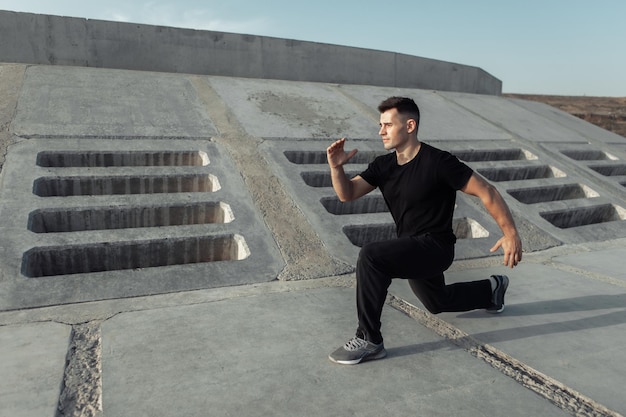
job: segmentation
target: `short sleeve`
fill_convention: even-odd
[[[359,175],[366,181],[371,185],[375,187],[380,187],[384,180],[385,174],[388,170],[391,162],[395,162],[395,154],[392,153],[380,156],[379,156],[370,163],[365,171],[361,172]]]
[[[473,170],[463,162],[459,161],[457,157],[445,151],[442,155],[439,165],[439,175],[442,180],[451,187],[456,190],[459,190],[466,185],[473,173]]]
[[[376,179],[377,177],[374,172],[375,171],[372,166],[373,163],[370,163],[367,169],[359,174],[363,179],[371,185],[375,187],[379,186]]]

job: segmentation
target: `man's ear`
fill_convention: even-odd
[[[417,128],[417,124],[415,120],[413,119],[408,119],[406,123],[407,131],[409,133],[410,133],[414,132]]]

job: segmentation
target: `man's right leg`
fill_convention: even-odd
[[[369,360],[380,359],[386,356],[380,328],[380,318],[387,293],[387,289],[391,282],[391,278],[379,258],[387,256],[387,242],[377,242],[364,245],[360,251],[356,269],[357,285],[357,314],[359,323],[356,334],[352,339],[329,355],[329,359],[335,363],[352,365]]]
[[[454,245],[441,245],[428,236],[402,238],[366,244],[360,251],[356,272],[357,280],[357,313],[359,324],[356,336],[343,346],[330,355],[330,360],[338,363],[353,364],[366,360],[377,359],[385,356],[380,320],[389,285],[393,277],[404,278],[419,275],[432,276],[448,268],[452,261],[454,254]]]

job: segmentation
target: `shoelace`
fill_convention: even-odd
[[[351,339],[344,345],[344,349],[350,351],[354,351],[359,349],[364,348],[367,346],[367,341],[366,341],[355,336]]]

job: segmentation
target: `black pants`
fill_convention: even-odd
[[[383,339],[381,332],[381,316],[388,289],[393,277],[407,279],[414,293],[431,313],[463,311],[490,307],[492,294],[489,279],[484,280],[446,285],[443,273],[452,263],[454,256],[454,242],[444,242],[430,234],[420,236],[399,238],[391,240],[365,244],[360,251],[356,269],[357,287],[357,313],[359,324],[357,335],[373,343],[381,343]]]

